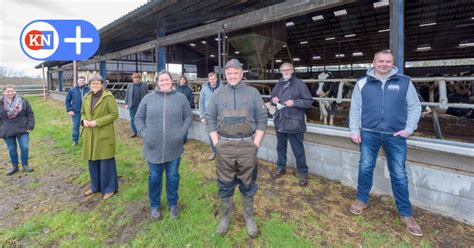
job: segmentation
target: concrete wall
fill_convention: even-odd
[[[410,185],[410,199],[414,205],[432,212],[452,217],[463,222],[474,225],[474,145],[456,142],[440,142],[432,139],[414,138],[408,140],[407,171]],[[359,148],[348,139],[349,133],[347,128],[325,127],[318,125],[308,126],[308,131],[305,136],[305,145],[307,160],[310,172],[330,179],[339,181],[345,185],[356,188],[357,184],[359,153]],[[378,194],[392,195],[389,173],[387,168],[385,156],[381,150],[378,158],[374,176],[373,192]],[[270,120],[269,126],[262,144],[258,152],[258,158],[276,163],[277,158],[276,147],[276,136]],[[209,139],[204,126],[195,114],[193,123],[187,137],[209,143]],[[294,167],[295,161],[289,145],[288,160],[289,166]],[[129,119],[128,111],[120,107],[120,118]],[[53,98],[63,100],[64,96],[53,94]]]

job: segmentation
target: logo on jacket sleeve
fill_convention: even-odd
[[[20,42],[23,52],[29,57],[36,60],[54,61],[55,60],[86,60],[95,54],[99,45],[99,35],[97,29],[89,22],[82,20],[36,20],[26,25],[22,31],[20,37]]]

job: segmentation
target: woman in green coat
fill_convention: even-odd
[[[84,193],[87,196],[100,192],[103,194],[103,199],[107,199],[113,196],[117,190],[118,186],[115,158],[116,149],[114,125],[113,123],[118,117],[118,108],[114,97],[111,92],[104,89],[104,81],[100,75],[94,75],[90,81],[91,91],[84,96],[81,113],[81,124],[83,127],[83,141],[82,158],[88,161],[89,171],[91,179],[91,188]]]

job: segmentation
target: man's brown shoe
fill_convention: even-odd
[[[271,175],[272,178],[275,179],[276,179],[281,177],[287,173],[285,169],[276,169]]]
[[[423,236],[421,228],[420,228],[413,217],[401,217],[401,220],[406,224],[406,228],[409,233],[415,236],[421,237],[422,236]]]
[[[111,193],[107,193],[103,196],[103,200],[105,200],[110,198],[116,193],[114,192],[109,192]]]
[[[88,196],[97,193],[95,192],[90,189],[88,190],[84,193],[84,196]]]
[[[359,200],[357,200],[353,202],[353,203],[350,207],[350,212],[355,215],[359,215],[362,214],[363,211],[367,206],[368,205],[364,203]]]

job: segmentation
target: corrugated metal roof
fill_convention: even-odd
[[[288,49],[293,57],[301,59],[295,65],[315,65],[371,62],[374,52],[389,48],[389,26],[390,22],[389,7],[383,4],[373,4],[381,1],[358,1],[342,6],[288,19],[295,25],[286,26]],[[101,43],[99,53],[104,54],[123,49],[155,39],[158,26],[167,35],[196,27],[212,21],[221,20],[282,2],[278,0],[220,0],[198,1],[159,0],[146,3],[100,29]],[[455,0],[451,1],[433,0],[406,1],[405,26],[405,57],[407,61],[466,58],[474,57],[474,35],[474,0]],[[213,36],[208,38],[190,41],[182,44],[187,49],[195,52],[197,57],[208,58],[212,63],[217,60],[208,56],[217,54],[217,42]],[[284,61],[289,61],[288,50],[282,49],[274,58]],[[172,57],[174,52],[169,50],[180,48],[174,45],[168,49],[168,61],[180,62],[176,56]],[[230,37],[250,31],[248,29],[226,34]],[[238,57],[234,48],[230,47],[230,56]],[[196,46],[189,46],[192,42]],[[202,40],[207,44],[201,44]]]

